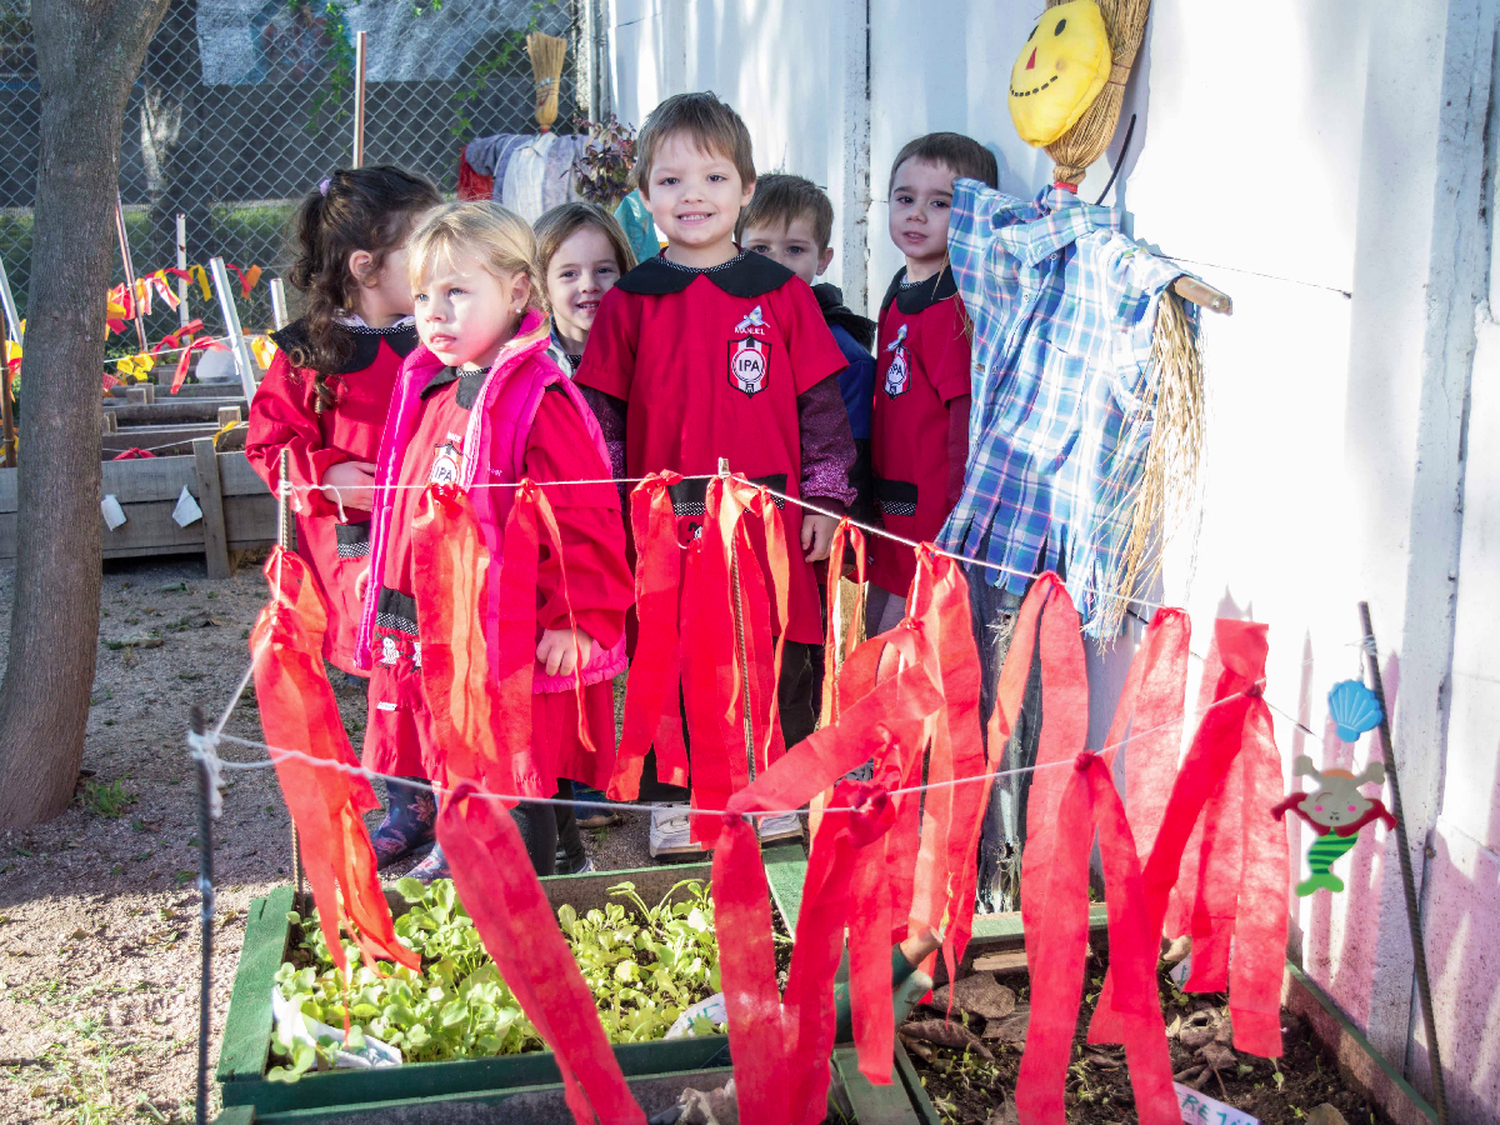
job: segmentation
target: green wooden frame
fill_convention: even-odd
[[[562,1081],[552,1051],[412,1064],[390,1069],[330,1071],[306,1074],[294,1084],[267,1081],[272,1028],[269,998],[275,975],[286,957],[290,928],[286,916],[293,906],[292,888],[282,887],[251,903],[216,1072],[225,1107],[253,1106],[262,1117],[301,1109],[323,1108],[552,1085]],[[608,887],[630,879],[647,902],[661,897],[675,882],[691,878],[710,879],[712,865],[704,863],[542,878],[543,889],[552,905],[594,906],[606,901]],[[729,1065],[728,1036],[701,1036],[674,1040],[615,1045],[614,1052],[626,1077],[694,1071]],[[806,867],[806,855],[798,844],[765,847],[764,862],[772,898],[790,933],[795,931]],[[395,910],[404,908],[404,900],[388,889]]]

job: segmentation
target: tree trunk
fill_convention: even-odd
[[[28,405],[22,417],[14,602],[7,669],[0,691],[0,829],[14,829],[58,815],[68,806],[78,776],[96,659],[102,563],[100,434],[100,379],[104,355],[103,297],[108,287],[115,237],[113,217],[125,104],[150,38],[169,0],[34,0],[30,10],[42,93],[41,156],[36,201],[23,380]]]

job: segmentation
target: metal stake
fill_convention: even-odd
[[[147,351],[147,342],[137,289],[137,280],[133,265],[124,216],[122,199],[117,189],[117,205],[116,209],[117,231],[127,288],[131,298],[140,349],[143,352]]]
[[[186,272],[188,267],[186,233],[186,213],[177,213],[176,218],[176,265],[178,270]],[[180,326],[186,326],[190,319],[189,305],[188,301],[190,285],[187,277],[179,277],[177,281],[177,291],[179,299],[178,313]]]
[[[284,283],[282,279],[278,277],[270,280],[269,285],[272,307],[273,326],[278,331],[286,327],[289,319],[287,309]]]
[[[214,257],[209,264],[214,286],[225,322],[230,346],[245,395],[248,407],[253,401],[257,385],[255,375],[257,367],[242,329],[223,257]]]
[[[752,783],[756,776],[755,746],[753,720],[750,699],[751,676],[743,616],[743,604],[739,572],[739,558],[732,530],[729,545],[731,564],[731,578],[734,603],[734,622],[737,651],[742,671],[742,693],[743,723],[747,761],[748,777]],[[730,476],[728,459],[721,456],[718,460],[718,472],[721,479],[727,482]]]
[[[1381,704],[1380,734],[1385,755],[1385,768],[1391,791],[1391,811],[1395,819],[1399,860],[1413,952],[1414,967],[1421,1004],[1439,1125],[1447,1125],[1448,1120],[1444,1078],[1441,1062],[1417,897],[1398,777],[1397,764],[1369,606],[1367,602],[1360,601],[1359,608],[1371,685]]]
[[[198,821],[199,858],[200,862],[199,887],[201,898],[201,924],[200,1006],[198,1057],[198,1073],[195,1120],[200,1125],[208,1125],[209,1069],[209,1044],[211,1029],[213,918],[215,906],[211,806],[213,781],[208,762],[200,759],[198,763],[199,798]],[[200,740],[206,733],[205,717],[201,707],[194,705],[190,713],[190,728]]]
[[[352,155],[354,168],[362,167],[364,159],[365,135],[366,54],[367,32],[359,31],[356,35],[355,49],[353,135]]]
[[[283,447],[280,453],[278,473],[278,506],[277,539],[278,547],[285,552],[291,549],[291,513],[290,509],[291,491],[289,482],[290,462],[290,450]],[[292,821],[291,830],[292,872],[298,901],[302,898],[304,877],[300,853],[300,838],[296,823]]]

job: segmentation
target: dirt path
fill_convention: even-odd
[[[0,1121],[22,1123],[191,1122],[196,1076],[199,962],[196,777],[183,741],[190,706],[201,703],[212,716],[226,705],[248,663],[247,633],[264,599],[264,582],[254,562],[228,580],[208,580],[201,560],[111,564],[104,579],[99,657],[83,767],[87,773],[68,812],[48,824],[0,837]],[[230,773],[223,814],[214,831],[218,891],[211,1064],[216,1060],[248,904],[289,877],[289,822],[272,772]],[[620,869],[644,862],[644,820],[640,816],[588,844],[601,868]],[[353,687],[339,687],[346,727],[358,747],[365,720],[365,697]],[[254,700],[248,696],[231,716],[225,732],[249,739],[262,738]],[[13,570],[0,569],[0,636],[8,636]],[[151,636],[162,641],[158,647],[119,646],[122,640]],[[253,757],[255,752],[231,746],[224,756]]]

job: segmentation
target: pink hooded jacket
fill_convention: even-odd
[[[465,432],[462,486],[467,490],[494,566],[501,559],[505,524],[515,496],[511,488],[472,488],[484,467],[483,481],[513,483],[520,479],[528,437],[544,392],[554,385],[563,391],[578,411],[599,454],[600,476],[608,476],[609,459],[598,423],[572,382],[547,355],[551,335],[547,316],[533,308],[526,313],[514,338],[504,346],[482,385]],[[404,362],[391,401],[376,469],[376,501],[371,523],[371,568],[354,655],[360,668],[371,668],[371,646],[394,503],[394,491],[378,489],[396,482],[403,455],[419,423],[422,411],[421,391],[445,365],[424,346],[419,346]],[[597,644],[581,674],[585,686],[612,679],[626,668],[624,636],[609,650]],[[493,659],[498,643],[498,583],[491,581],[487,590],[489,601],[484,621],[488,648]],[[540,664],[534,670],[534,694],[573,690],[574,676],[548,676]]]

